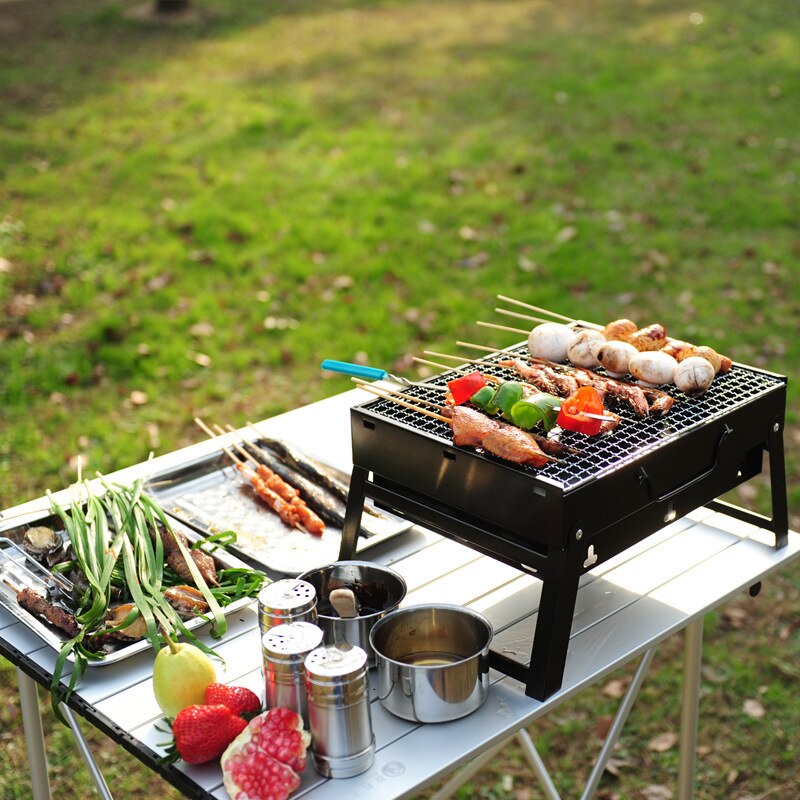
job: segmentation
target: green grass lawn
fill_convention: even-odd
[[[557,2],[412,0],[257,3],[196,0],[197,16],[189,23],[155,26],[132,15],[141,2],[19,0],[0,7],[0,509],[73,481],[77,454],[86,457],[89,470],[109,471],[196,440],[195,413],[239,424],[341,391],[350,383],[317,370],[322,358],[357,359],[412,375],[410,357],[425,348],[455,352],[455,339],[508,345],[516,336],[477,329],[475,319],[496,320],[494,295],[502,292],[585,319],[661,321],[673,335],[711,345],[744,362],[791,375],[786,436],[791,523],[800,528],[800,427],[798,423],[800,182],[800,10],[788,0]],[[698,799],[797,798],[798,677],[800,577],[796,569],[771,581],[762,595],[708,621],[700,777]],[[646,785],[674,783],[678,751],[651,752],[646,743],[678,720],[679,643],[664,651],[622,741],[620,776],[604,779],[603,797],[638,798]],[[587,775],[596,719],[612,713],[614,701],[602,695],[574,700],[532,732],[568,791],[571,773]],[[0,800],[27,797],[26,763],[12,669],[0,671],[0,713],[7,750],[0,767]],[[461,796],[521,800],[540,797],[512,749]],[[123,797],[177,796],[117,747],[97,736],[93,740]],[[73,796],[75,776],[89,786],[64,729],[48,727],[57,797]],[[733,500],[767,512],[766,477],[738,490]],[[768,714],[759,721],[742,712],[742,698],[760,699]]]

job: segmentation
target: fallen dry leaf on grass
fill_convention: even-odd
[[[189,331],[192,336],[200,338],[201,337],[208,337],[214,334],[214,327],[209,321],[201,321],[190,327]]]
[[[607,697],[614,699],[621,699],[624,695],[627,688],[631,680],[627,678],[620,678],[609,681],[602,689],[602,694]]]
[[[645,800],[672,800],[673,796],[673,792],[669,787],[662,785],[650,785],[641,790],[641,797]]]
[[[148,401],[148,397],[146,393],[138,390],[135,390],[130,393],[129,398],[130,402],[135,406],[140,406],[146,404]]]
[[[749,615],[745,609],[737,606],[728,606],[723,610],[723,615],[732,628],[737,629],[743,628],[748,619]]]
[[[613,722],[613,718],[609,716],[602,716],[597,719],[595,727],[595,735],[602,740],[606,738]]]
[[[743,712],[747,715],[754,718],[759,719],[763,718],[767,714],[762,704],[757,699],[748,699],[744,701],[742,708]]]
[[[672,732],[665,732],[652,739],[648,744],[648,750],[655,752],[665,752],[672,748],[676,745],[678,738],[676,734]]]

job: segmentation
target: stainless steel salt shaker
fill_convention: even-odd
[[[308,582],[297,579],[283,579],[267,585],[258,594],[258,601],[259,623],[262,635],[277,625],[301,621],[316,623],[317,617],[317,598],[315,588]]]
[[[318,647],[308,655],[305,661],[308,702],[309,726],[312,735],[313,763],[316,770],[326,777],[345,778],[357,775],[367,770],[373,764],[375,753],[375,741],[372,729],[369,698],[367,653],[356,645],[348,649],[340,649],[333,645]]]
[[[315,625],[307,622],[294,622],[277,625],[265,633],[262,638],[262,650],[266,691],[266,704],[268,708],[287,707],[292,709],[302,716],[305,725],[309,726],[304,662],[307,655],[322,643],[323,631]]]

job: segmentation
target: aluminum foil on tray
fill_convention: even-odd
[[[236,542],[229,545],[230,549],[253,566],[266,568],[276,573],[293,576],[335,561],[338,557],[349,476],[334,468],[316,461],[285,444],[274,440],[256,439],[251,452],[298,490],[309,506],[320,514],[327,513],[324,533],[319,537],[287,524],[261,500],[246,476],[236,468],[222,449],[155,475],[146,484],[146,491],[157,500],[167,513],[190,526],[205,536],[230,531],[236,533]],[[410,522],[392,514],[367,507],[372,512],[363,515],[358,547],[360,552],[408,529]],[[342,489],[338,497],[330,486],[320,485],[321,478],[312,474],[315,469]],[[310,498],[316,488],[316,503],[325,503],[324,513]],[[302,473],[297,466],[297,461],[310,468]],[[287,449],[281,457],[282,446]]]

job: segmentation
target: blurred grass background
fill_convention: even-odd
[[[153,24],[141,2],[12,0],[0,9],[0,509],[73,481],[78,454],[104,473],[196,440],[194,414],[241,424],[344,390],[350,382],[319,373],[323,357],[365,361],[411,375],[410,356],[427,347],[455,352],[455,338],[505,345],[518,338],[475,328],[476,319],[493,319],[494,295],[503,292],[583,319],[661,321],[673,335],[716,347],[743,362],[790,375],[786,446],[792,526],[800,527],[800,431],[797,414],[800,212],[800,11],[794,2],[751,3],[745,0],[475,1],[431,0],[297,0],[269,4],[197,0],[190,15],[169,24]],[[796,569],[771,581],[757,600],[743,599],[707,621],[698,798],[785,799],[800,797],[796,768],[800,699],[796,697],[800,579]],[[665,649],[622,738],[617,776],[605,775],[601,798],[645,798],[648,785],[674,785],[678,751],[648,749],[648,742],[678,722],[679,641]],[[598,692],[573,701],[531,731],[566,793],[574,793],[616,700]],[[0,675],[0,713],[6,750],[0,768],[1,800],[30,796],[13,672],[6,663]],[[93,743],[119,797],[177,796],[176,792],[94,731]],[[461,798],[539,798],[514,747],[464,789]],[[65,732],[47,720],[56,797],[88,796],[89,780]],[[738,490],[734,501],[768,513],[765,475]],[[743,711],[743,698],[760,700],[767,714],[758,720]]]

